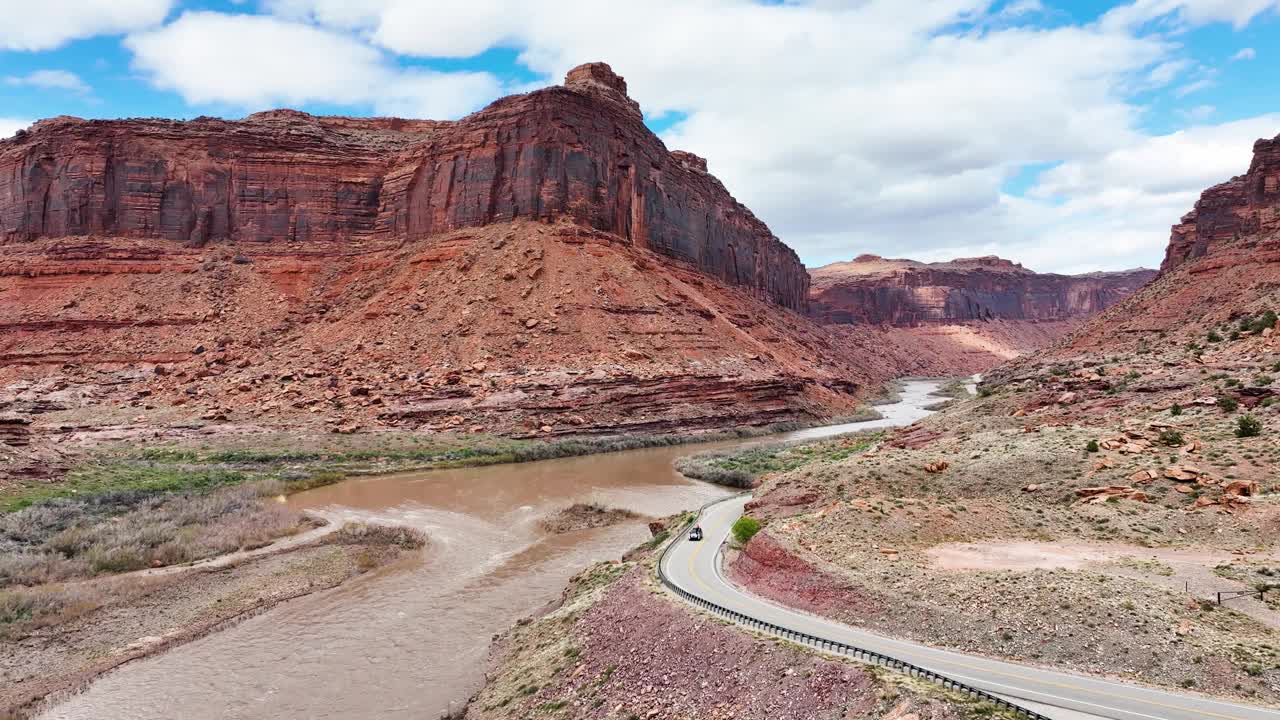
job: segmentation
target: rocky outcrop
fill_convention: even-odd
[[[1169,272],[1190,260],[1206,256],[1225,245],[1245,237],[1280,232],[1280,136],[1270,140],[1262,139],[1255,143],[1253,160],[1247,173],[1205,191],[1193,209],[1172,230],[1171,237],[1161,269],[1162,274]]]
[[[1113,353],[1142,344],[1146,349],[1198,347],[1217,335],[1231,339],[1233,332],[1247,333],[1239,321],[1280,308],[1276,290],[1280,285],[1280,136],[1253,144],[1254,155],[1247,172],[1204,191],[1192,210],[1174,225],[1158,278],[1128,300],[1088,323],[1063,350]],[[1229,342],[1222,350],[1241,347]]]
[[[625,81],[601,62],[571,69],[564,85],[504,98],[457,122],[319,117],[286,110],[255,114],[237,122],[203,117],[187,122],[150,119],[90,121],[64,117],[46,120],[0,144],[0,243],[10,244],[48,237],[105,236],[158,240],[192,246],[226,243],[329,245],[356,248],[421,240],[464,228],[523,218],[546,220],[567,217],[704,272],[777,305],[801,311],[806,305],[808,277],[797,256],[707,171],[706,161],[688,153],[671,152],[644,126],[638,104],[627,96]]]
[[[850,262],[835,263],[811,271],[810,315],[826,324],[880,324],[910,326],[994,320],[1058,321],[1081,318],[1101,311],[1130,294],[1154,277],[1156,272],[1146,269],[1072,276],[1036,273],[1014,263],[997,257],[966,258],[944,263],[925,263],[863,255]]]

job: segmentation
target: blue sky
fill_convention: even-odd
[[[811,265],[869,252],[932,259],[997,252],[1041,269],[1072,271],[1157,263],[1170,226],[1204,187],[1245,169],[1252,138],[1279,135],[1280,0],[1087,0],[941,0],[916,4],[870,0],[850,4],[754,3],[749,0],[656,1],[633,7],[552,0],[530,13],[527,3],[430,3],[406,0],[75,0],[75,19],[59,8],[25,7],[0,33],[0,135],[38,118],[64,114],[93,118],[227,116],[287,105],[320,114],[397,114],[446,118],[461,116],[502,95],[553,83],[576,63],[603,59],[628,78],[650,126],[670,145],[708,156],[712,170]]]

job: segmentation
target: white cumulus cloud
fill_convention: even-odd
[[[124,43],[134,54],[133,66],[160,88],[176,91],[190,104],[223,104],[251,110],[315,102],[370,105],[378,113],[398,113],[420,117],[449,118],[463,115],[502,92],[499,82],[491,74],[476,72],[447,73],[399,68],[380,50],[352,36],[302,23],[266,16],[220,14],[215,12],[188,12],[166,26],[129,36]]]
[[[1102,23],[1121,26],[1135,26],[1153,22],[1160,22],[1173,26],[1198,26],[1218,22],[1229,23],[1238,29],[1245,27],[1255,18],[1265,13],[1280,11],[1280,0],[1135,0],[1134,2],[1116,7],[1104,16]]]
[[[83,95],[90,93],[91,89],[77,74],[64,70],[38,70],[22,76],[7,76],[4,81],[8,86],[31,87],[45,89],[61,90]]]
[[[1256,59],[1257,54],[1255,49],[1251,47],[1245,47],[1232,56],[1232,61],[1244,61]]]
[[[0,50],[39,51],[54,49],[70,41],[99,35],[124,33],[148,27],[162,22],[175,0],[0,0],[0,16],[5,20],[0,25]]]

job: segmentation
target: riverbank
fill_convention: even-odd
[[[378,528],[348,525],[311,543],[243,559],[239,562],[152,575],[116,576],[0,592],[0,610],[6,619],[0,630],[0,717],[32,718],[48,705],[81,689],[96,678],[124,664],[148,657],[223,629],[289,600],[335,587],[355,577],[414,557],[427,539],[403,528]]]

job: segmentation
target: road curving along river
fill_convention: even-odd
[[[640,450],[520,464],[359,478],[299,494],[289,500],[297,508],[320,509],[344,519],[401,523],[422,529],[431,539],[421,558],[329,590],[288,602],[226,630],[152,658],[128,664],[42,714],[41,718],[82,719],[123,718],[181,720],[296,718],[432,718],[467,699],[483,681],[485,658],[492,636],[556,599],[570,576],[597,561],[616,558],[649,537],[644,518],[670,515],[731,493],[728,489],[686,479],[672,468],[677,456],[762,442],[809,440],[854,431],[909,424],[927,415],[937,381],[906,381],[898,403],[881,406],[882,420],[814,428],[767,438]],[[571,503],[593,501],[633,511],[643,517],[608,527],[548,535],[539,521]]]

